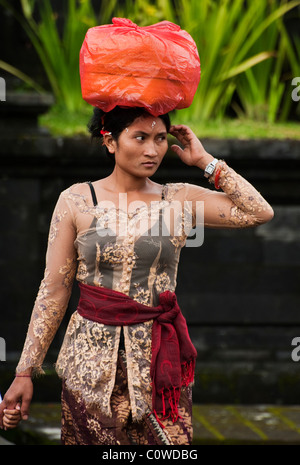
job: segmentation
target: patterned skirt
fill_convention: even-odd
[[[62,390],[62,417],[61,440],[63,445],[191,445],[193,433],[192,422],[192,391],[191,387],[183,389],[181,393],[179,407],[179,419],[174,423],[168,419],[161,422],[164,428],[159,423],[153,414],[145,416],[144,420],[140,422],[134,422],[131,416],[127,377],[124,353],[120,349],[119,354],[115,386],[111,398],[112,417],[102,416],[97,409],[88,407],[80,397],[80,393],[70,391],[63,381]]]

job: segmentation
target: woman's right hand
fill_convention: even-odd
[[[15,378],[8,390],[5,394],[3,400],[0,405],[0,427],[3,428],[3,412],[6,408],[10,410],[15,409],[18,404],[22,405],[20,410],[21,414],[21,419],[27,420],[29,415],[29,408],[33,394],[33,385],[32,381],[30,377],[15,377]]]

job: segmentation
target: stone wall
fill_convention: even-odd
[[[202,140],[206,149],[215,155],[224,159],[258,189],[274,207],[275,217],[273,221],[256,229],[231,231],[219,230],[206,230],[203,246],[184,248],[181,255],[177,291],[179,302],[188,321],[191,336],[198,351],[197,373],[194,394],[195,402],[298,403],[299,365],[291,359],[292,339],[300,335],[300,232],[300,143],[292,140],[274,141]],[[0,364],[2,375],[6,369],[12,370],[21,351],[33,304],[43,273],[49,223],[52,211],[60,191],[74,183],[103,177],[111,172],[112,166],[100,147],[92,143],[88,137],[56,138],[37,131],[29,135],[19,127],[17,134],[2,129],[0,149],[0,216],[1,220],[0,243],[0,274],[1,313],[0,336],[6,340],[6,361]],[[182,181],[207,186],[199,169],[186,166],[169,153],[154,178],[157,182]],[[64,321],[56,336],[46,359],[46,366],[51,367],[60,346],[68,319],[76,306],[78,296],[76,288]],[[45,401],[57,396],[57,383],[54,392],[49,389]]]

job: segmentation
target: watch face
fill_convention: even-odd
[[[213,174],[213,173],[215,169],[216,164],[218,160],[216,159],[214,160],[208,164],[204,171],[204,175],[207,177],[208,177]]]

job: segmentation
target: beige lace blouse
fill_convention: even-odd
[[[162,186],[162,196],[147,204],[141,203],[129,207],[120,193],[118,206],[98,198],[98,205],[93,204],[89,186],[85,183],[74,184],[59,195],[50,226],[45,272],[34,306],[22,354],[16,371],[21,372],[31,368],[36,372],[42,372],[42,362],[67,309],[74,278],[86,284],[111,288],[129,295],[135,300],[149,306],[157,306],[159,294],[166,290],[175,291],[177,271],[181,249],[186,243],[191,228],[199,227],[200,232],[203,225],[203,216],[197,212],[204,212],[204,226],[229,228],[255,226],[272,218],[272,209],[255,188],[220,161],[221,171],[219,183],[223,193],[186,183],[172,183]],[[109,326],[86,320],[75,311],[71,317],[55,368],[70,389],[80,392],[87,403],[94,404],[107,416],[111,415],[110,398],[114,386],[121,328],[117,326]],[[151,406],[150,363],[151,359],[151,338],[152,320],[146,323],[124,327],[124,335],[131,411],[134,419],[140,420]]]

